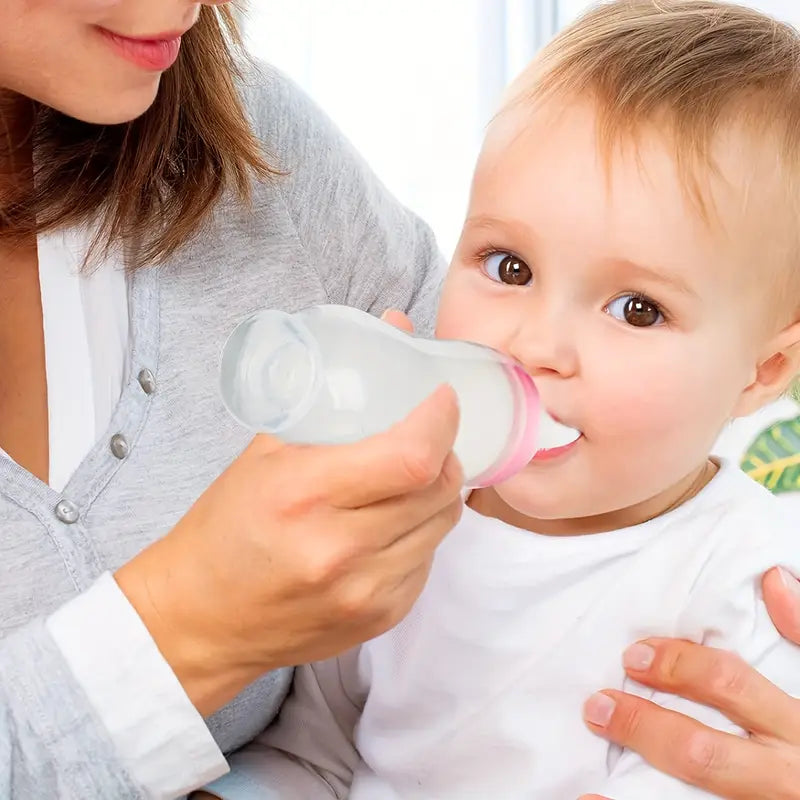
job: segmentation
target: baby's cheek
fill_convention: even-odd
[[[449,339],[463,338],[462,334],[464,326],[464,315],[457,302],[450,292],[445,291],[440,301],[438,309],[435,334],[438,338]]]
[[[480,310],[473,304],[453,298],[444,305],[440,306],[435,332],[436,338],[463,340],[479,343],[499,350],[503,349],[503,335],[496,322],[496,317],[489,313],[484,309]]]
[[[612,438],[647,435],[651,437],[664,434],[673,435],[677,427],[693,416],[693,406],[692,391],[686,386],[668,378],[665,374],[652,374],[640,375],[633,372],[599,385],[591,400],[588,416],[596,437]]]
[[[639,370],[632,367],[599,383],[598,396],[592,420],[600,437],[626,438],[670,450],[682,443],[694,442],[699,449],[710,446],[727,417],[736,394],[735,387],[717,363],[703,363],[687,351],[684,358],[659,360],[654,354],[652,366],[639,363]]]
[[[28,0],[28,5],[31,9],[48,8],[75,13],[89,13],[97,11],[103,11],[115,6],[122,4],[123,0],[54,0]]]
[[[459,318],[450,314],[448,309],[446,312],[440,311],[438,316],[435,331],[436,338],[447,339],[465,339],[465,326],[462,319],[459,323]]]

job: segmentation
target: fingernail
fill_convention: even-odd
[[[786,569],[783,567],[779,567],[778,571],[780,579],[785,588],[789,590],[795,597],[800,597],[800,581]]]
[[[629,647],[623,654],[623,664],[625,668],[635,671],[643,671],[649,669],[653,662],[655,657],[655,651],[651,646],[639,643]]]
[[[616,705],[613,699],[606,695],[601,693],[596,693],[589,698],[584,707],[584,717],[586,721],[600,727],[606,727],[612,718]]]
[[[383,322],[386,320],[389,314],[391,309],[387,309],[381,314],[380,318]]]

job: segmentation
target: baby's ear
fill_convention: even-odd
[[[739,417],[746,416],[776,399],[788,389],[792,381],[800,372],[800,320],[785,328],[768,342],[756,368],[755,379],[743,392],[733,415]]]

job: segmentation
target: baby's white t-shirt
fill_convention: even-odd
[[[800,537],[780,502],[727,461],[702,493],[676,510],[641,525],[605,533],[573,537],[544,536],[521,530],[466,509],[462,520],[438,550],[428,584],[409,616],[396,628],[341,657],[297,669],[294,688],[275,725],[231,761],[233,772],[213,788],[229,800],[349,797],[355,800],[573,800],[585,793],[599,793],[618,800],[677,800],[711,796],[654,770],[633,752],[623,751],[588,732],[582,720],[582,705],[596,689],[615,688],[635,692],[724,730],[742,733],[718,712],[676,697],[660,695],[625,678],[620,656],[630,643],[651,635],[680,637],[735,651],[791,694],[800,694],[800,649],[782,640],[770,622],[760,595],[760,576],[767,568],[782,563],[800,575]]]

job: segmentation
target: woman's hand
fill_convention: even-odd
[[[460,518],[462,472],[451,451],[458,427],[457,401],[451,389],[443,387],[390,431],[353,444],[338,446],[290,446],[265,436],[257,436],[241,456],[211,485],[173,530],[119,570],[115,577],[195,705],[205,716],[219,708],[260,675],[272,669],[330,657],[387,630],[403,618],[423,588],[436,547]]]
[[[406,314],[396,309],[390,309],[385,311],[381,318],[384,321],[399,329],[409,333],[413,333],[413,324]]]
[[[633,696],[610,690],[590,698],[584,711],[589,729],[620,745],[635,750],[657,768],[728,800],[792,800],[800,798],[800,701],[790,697],[733,654],[677,640],[649,640],[630,647],[625,656],[626,672],[636,681],[716,708],[751,734],[747,739],[710,729],[696,721]],[[800,584],[783,570],[773,569],[763,579],[764,596],[773,621],[784,637],[800,645]],[[603,800],[594,794],[580,800]]]

